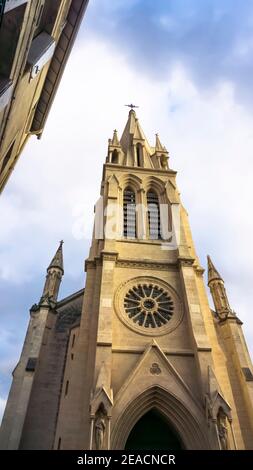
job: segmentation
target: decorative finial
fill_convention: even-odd
[[[155,134],[156,138],[156,141],[155,146],[156,150],[160,152],[164,152],[165,151],[163,146],[162,145],[159,138],[159,134],[157,133]]]
[[[60,249],[64,243],[64,241],[62,240],[58,243],[60,243]]]
[[[115,129],[113,133],[113,140],[112,138],[111,145],[114,146],[120,146],[119,139],[118,140],[117,130]]]
[[[134,108],[139,108],[139,106],[132,104],[128,104],[124,106],[131,108],[132,111]]]

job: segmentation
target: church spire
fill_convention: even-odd
[[[124,130],[120,141],[122,148],[125,153],[130,149],[133,144],[133,139],[137,139],[142,141],[146,141],[146,138],[140,125],[135,111],[132,108],[129,112],[128,119]]]
[[[225,320],[229,314],[233,314],[228,299],[223,279],[215,267],[209,255],[208,258],[208,284],[213,300],[216,312],[220,320]]]
[[[114,129],[113,138],[108,140],[108,152],[106,160],[107,163],[118,164],[122,166],[128,167],[151,168],[168,170],[168,152],[165,147],[161,144],[158,134],[156,134],[156,140],[155,147],[151,146],[150,145],[144,133],[137,117],[134,108],[137,106],[131,105],[126,105],[131,108],[128,115],[128,119],[120,140],[118,138],[117,131]]]
[[[148,142],[141,127],[135,111],[132,108],[129,112],[128,119],[120,141],[121,147],[125,155],[124,162],[125,166],[131,166],[142,167],[149,166],[148,161],[152,152]]]
[[[61,270],[62,272],[62,274],[64,274],[63,263],[63,254],[62,247],[64,242],[62,241],[61,241],[59,246],[48,268],[47,267],[47,272],[53,268],[57,268]]]
[[[42,297],[40,303],[44,305],[45,303],[49,304],[51,302],[56,302],[57,300],[60,284],[64,273],[63,262],[63,250],[62,252],[63,241],[61,241],[59,246],[52,260],[47,269],[47,274],[43,292]]]
[[[208,286],[210,282],[214,280],[219,280],[223,282],[224,282],[221,276],[216,269],[209,255],[207,256],[208,264]]]

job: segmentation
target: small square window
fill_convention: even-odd
[[[37,358],[31,357],[30,357],[27,362],[26,369],[26,371],[35,371],[36,366],[37,362]]]

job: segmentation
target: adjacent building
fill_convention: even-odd
[[[18,158],[29,136],[33,134],[40,138],[67,61],[73,45],[88,2],[88,0],[6,0],[2,2],[2,16],[0,30],[0,192],[2,191],[15,166]]]
[[[182,205],[176,182],[176,172],[169,166],[169,154],[157,135],[154,146],[150,145],[143,132],[134,110],[131,108],[124,132],[119,140],[116,130],[109,142],[107,158],[104,164],[100,198],[97,204],[94,232],[89,255],[85,265],[87,275],[85,288],[62,300],[58,300],[59,287],[64,273],[62,242],[49,266],[41,298],[30,310],[31,317],[19,363],[13,373],[13,381],[2,423],[0,440],[2,449],[171,449],[220,450],[253,449],[253,377],[252,364],[242,330],[242,322],[230,306],[223,279],[208,256],[208,283],[214,303],[214,310],[209,305],[203,278],[204,270],[201,266],[195,250],[187,213]]]

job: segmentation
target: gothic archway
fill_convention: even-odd
[[[147,389],[130,402],[128,406],[118,403],[119,408],[124,407],[124,412],[119,415],[115,423],[113,423],[111,437],[111,449],[124,449],[131,432],[134,427],[142,417],[152,409],[156,409],[168,422],[172,424],[172,428],[178,437],[184,449],[201,450],[206,450],[210,449],[207,433],[206,424],[203,417],[201,417],[201,423],[197,421],[189,409],[177,398],[162,387],[156,385]]]
[[[129,435],[125,447],[126,450],[180,450],[184,448],[181,440],[173,428],[163,415],[153,408],[141,417],[135,425]]]

